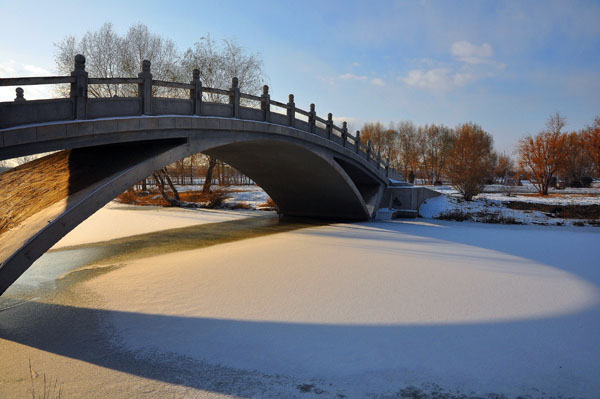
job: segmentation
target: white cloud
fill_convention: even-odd
[[[467,41],[459,41],[452,44],[451,49],[451,54],[461,61],[471,64],[477,64],[486,62],[489,57],[493,56],[493,51],[492,47],[487,43],[483,43],[480,47]]]
[[[362,75],[358,75],[350,73],[344,73],[346,74],[339,75],[339,79],[345,80],[364,81],[368,81],[372,84],[376,86],[385,86],[385,81],[381,78],[369,78],[368,76]]]
[[[470,83],[481,79],[493,77],[506,68],[505,64],[496,61],[490,58],[494,53],[492,46],[486,42],[481,45],[476,45],[466,41],[459,41],[452,44],[450,50],[456,61],[448,63],[440,63],[430,59],[424,59],[420,62],[425,64],[425,68],[409,70],[406,76],[398,78],[408,85],[422,88],[438,90],[447,90],[464,86]]]
[[[0,77],[20,77],[43,76],[48,76],[52,74],[49,71],[39,66],[20,64],[13,60],[8,60],[7,62],[0,64]],[[28,100],[52,98],[53,85],[33,85],[31,86],[23,86],[24,92],[24,97]],[[0,101],[13,101],[16,95],[15,91],[16,87],[0,87]]]
[[[433,89],[437,88],[446,89],[452,85],[452,81],[449,69],[445,68],[437,68],[428,70],[418,69],[409,70],[406,77],[401,78],[402,81],[411,86]]]
[[[357,75],[350,73],[346,73],[339,76],[339,78],[343,80],[368,80],[368,78],[367,76],[363,76]]]

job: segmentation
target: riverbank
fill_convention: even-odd
[[[53,294],[0,312],[0,376],[0,396],[26,397],[31,384],[27,363],[30,358],[39,380],[44,372],[64,383],[64,397],[191,397],[380,398],[403,397],[494,397],[563,398],[593,398],[599,389],[600,277],[594,249],[600,237],[598,230],[573,227],[505,226],[425,220],[323,225],[280,226],[275,216],[267,217],[273,231],[259,234],[253,223],[229,240],[215,240],[214,245],[171,251],[173,239],[155,243],[153,249],[164,254],[125,256],[139,237],[121,237],[102,246],[119,246],[125,255],[100,267],[92,265],[62,277],[72,281]],[[120,209],[136,218],[142,226],[146,212]],[[244,221],[234,212],[231,220]]]

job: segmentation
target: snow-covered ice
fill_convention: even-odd
[[[483,225],[473,223],[398,221],[321,226],[136,261],[125,267],[85,283],[85,289],[102,297],[103,308],[112,311],[111,321],[124,345],[134,351],[180,354],[212,364],[291,377],[299,381],[318,381],[322,389],[357,398],[373,395],[396,395],[403,386],[427,387],[435,384],[448,392],[517,395],[595,398],[600,389],[600,304],[598,257],[594,250],[600,237],[595,229]],[[298,392],[291,386],[290,397]]]

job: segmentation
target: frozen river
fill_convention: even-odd
[[[538,398],[596,398],[600,388],[600,268],[598,248],[600,229],[592,228],[489,225],[428,220],[327,224],[281,222],[271,213],[132,208],[110,204],[66,237],[0,299],[0,391],[0,397],[26,397],[31,386],[29,359],[36,374],[34,386],[41,387],[43,373],[63,384],[63,397],[210,397],[413,398],[422,395],[484,397],[489,394]]]

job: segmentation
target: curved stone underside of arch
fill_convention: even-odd
[[[380,200],[384,187],[382,183],[363,171],[350,160],[340,160],[339,155],[326,148],[296,141],[292,138],[230,132],[225,134],[142,141],[76,148],[58,152],[0,174],[0,240],[0,295],[4,292],[32,263],[75,227],[133,184],[166,165],[192,154],[203,152],[223,160],[247,175],[263,188],[277,204],[281,212],[286,215],[338,219],[365,220],[372,216],[376,202]]]

